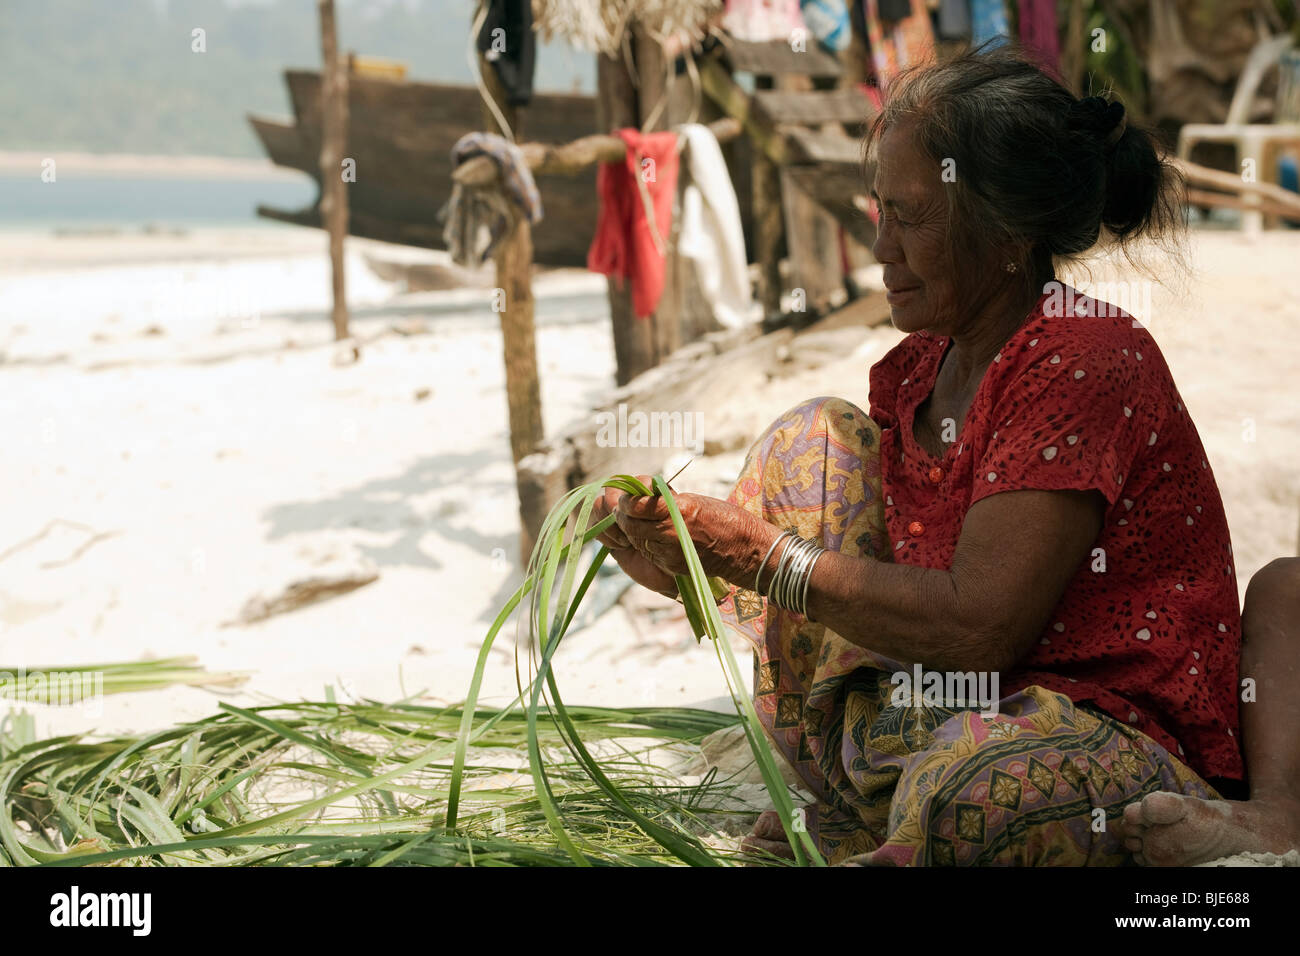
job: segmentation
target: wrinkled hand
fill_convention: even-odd
[[[753,526],[757,521],[748,512],[723,500],[707,496],[684,493],[675,495],[677,506],[707,575],[731,579],[744,564],[744,558],[753,548]],[[618,500],[617,525],[631,547],[669,575],[688,574],[688,568],[666,503],[658,497],[624,495]]]
[[[618,524],[614,524],[596,539],[609,550],[611,555],[629,577],[648,589],[670,597],[678,596],[674,577],[656,566],[654,562],[634,548]],[[591,519],[593,524],[618,511],[619,501],[625,494],[617,489],[608,488],[595,503]],[[640,480],[649,485],[652,479],[648,476],[637,476]]]
[[[620,565],[634,580],[653,590],[673,596],[677,593],[673,576],[689,573],[667,506],[660,497],[628,495],[608,488],[593,511],[598,520],[615,513],[617,523],[599,537]],[[683,493],[675,495],[677,505],[707,574],[726,579],[734,575],[752,549],[753,525],[761,523],[746,511],[723,500],[706,496]],[[649,486],[651,478],[637,476]]]

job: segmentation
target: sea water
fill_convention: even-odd
[[[59,170],[55,182],[43,182],[39,170],[28,173],[0,171],[0,229],[80,231],[216,225],[253,225],[272,222],[256,216],[259,203],[292,212],[312,205],[317,197],[317,186],[306,174],[299,178],[242,176],[227,178],[135,175],[129,176]]]

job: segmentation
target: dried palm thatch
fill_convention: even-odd
[[[722,12],[723,0],[533,0],[534,29],[544,39],[560,38],[577,48],[593,52],[612,54],[621,48],[626,32],[634,21],[651,34],[662,37],[683,33],[693,39],[701,39],[709,18]]]

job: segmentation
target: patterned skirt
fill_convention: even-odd
[[[724,623],[755,646],[755,706],[772,742],[818,799],[806,823],[829,862],[907,865],[1120,865],[1130,861],[1114,826],[1126,804],[1152,791],[1171,791],[1204,798],[1219,797],[1207,783],[1147,735],[1062,694],[1031,685],[985,707],[892,702],[895,674],[911,669],[848,642],[823,626],[767,603],[752,591],[735,587],[721,605]],[[846,555],[891,560],[880,481],[879,428],[863,411],[843,400],[819,397],[796,407],[777,420],[751,450],[729,500],[766,521]]]

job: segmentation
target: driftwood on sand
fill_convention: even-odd
[[[332,574],[320,574],[294,581],[271,596],[258,595],[248,600],[234,620],[225,622],[222,626],[240,626],[254,623],[316,603],[351,592],[374,582],[380,575],[374,568],[360,568]]]

